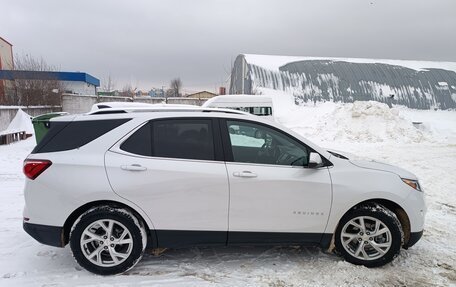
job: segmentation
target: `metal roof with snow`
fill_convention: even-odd
[[[231,75],[230,94],[266,94],[278,91],[288,93],[294,96],[297,103],[315,100],[325,100],[345,102],[351,102],[359,100],[373,100],[383,102],[401,104],[412,108],[425,109],[435,108],[446,109],[456,108],[456,62],[420,61],[349,58],[277,56],[263,55],[241,54],[236,58]]]

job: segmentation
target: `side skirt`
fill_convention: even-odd
[[[153,244],[154,247],[165,248],[182,248],[196,246],[221,246],[256,245],[290,245],[313,246],[320,246],[326,249],[329,245],[333,234],[317,233],[289,233],[267,232],[245,232],[233,231],[229,232],[223,231],[198,231],[176,230],[151,230],[152,235],[155,231],[156,237],[156,244]]]
[[[225,246],[227,242],[227,231],[197,231],[175,230],[154,230],[157,238],[157,247],[162,248],[178,248],[198,246],[216,246],[218,245]],[[153,230],[150,231],[153,233]]]

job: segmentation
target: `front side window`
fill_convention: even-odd
[[[308,156],[309,152],[307,147],[289,136],[274,129],[261,125],[248,122],[238,121],[227,121],[227,126],[229,133],[234,162],[238,162],[262,164],[267,164],[291,166],[307,166],[308,162]]]
[[[126,141],[121,144],[120,149],[135,154],[147,156],[188,159],[207,160],[214,160],[214,145],[212,131],[212,124],[211,120],[199,119],[172,119],[164,120],[152,121],[146,124],[132,134]]]

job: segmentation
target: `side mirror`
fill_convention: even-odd
[[[323,162],[321,157],[320,154],[313,152],[311,152],[309,156],[309,160],[308,167],[311,168],[317,168],[323,166]]]

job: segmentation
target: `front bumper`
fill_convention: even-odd
[[[64,247],[63,233],[63,229],[62,227],[42,225],[23,222],[23,229],[31,236],[36,240],[41,243],[47,245],[58,247]]]

